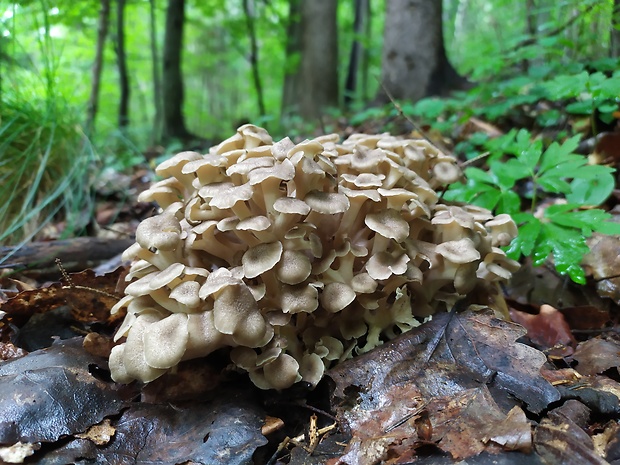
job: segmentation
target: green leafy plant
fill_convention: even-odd
[[[618,108],[617,100],[620,95],[620,71],[616,71],[610,76],[598,71],[591,73],[584,71],[577,74],[558,75],[544,86],[550,100],[561,100],[574,99],[566,107],[566,112],[574,114],[593,115],[595,110],[599,111],[599,116],[604,122],[609,123],[614,119],[613,114]]]
[[[566,274],[577,283],[585,284],[585,274],[580,264],[583,257],[589,250],[586,239],[595,231],[607,234],[620,234],[620,224],[607,221],[612,217],[609,213],[594,207],[600,205],[611,193],[615,184],[612,168],[598,165],[589,165],[586,157],[574,153],[579,141],[578,135],[561,143],[553,142],[544,151],[542,141],[532,140],[528,130],[512,131],[505,136],[487,141],[484,145],[491,153],[486,171],[475,167],[469,167],[464,170],[466,182],[453,184],[444,196],[448,200],[472,203],[500,213],[510,214],[518,224],[519,234],[507,248],[507,254],[515,260],[523,256],[531,256],[535,266],[543,264],[552,254],[556,270],[561,274]],[[518,188],[523,194],[516,193]]]

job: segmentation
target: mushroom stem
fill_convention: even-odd
[[[251,216],[253,216],[253,214],[249,208],[245,201],[238,201],[233,205],[231,209],[235,215],[236,215],[239,220],[242,220]]]
[[[373,240],[372,250],[370,255],[374,255],[379,252],[388,251],[391,241],[391,239],[385,237],[378,233],[375,233]]]

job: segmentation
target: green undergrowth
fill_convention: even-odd
[[[77,112],[59,98],[41,100],[5,97],[0,107],[0,243],[16,245],[36,238],[44,227],[54,221],[61,222],[62,236],[66,237],[77,233],[89,221],[91,208],[90,181],[95,155],[89,142],[82,132]]]
[[[471,203],[490,209],[497,214],[504,213],[510,214],[518,225],[518,235],[507,248],[507,254],[514,259],[529,255],[536,266],[544,264],[551,254],[556,269],[560,274],[569,276],[575,282],[583,284],[587,281],[580,263],[589,249],[586,241],[594,231],[607,234],[620,234],[620,224],[608,221],[612,215],[597,207],[609,197],[615,186],[614,170],[606,166],[588,164],[587,157],[573,153],[581,137],[577,135],[561,143],[554,142],[544,149],[541,139],[532,139],[532,135],[526,130],[513,130],[504,136],[489,140],[483,145],[489,154],[486,169],[467,167],[464,171],[466,182],[451,185],[445,196],[447,200]]]

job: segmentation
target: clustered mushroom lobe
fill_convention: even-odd
[[[228,346],[232,363],[245,371],[259,388],[285,389],[301,379],[315,386],[331,364],[366,351],[420,324],[424,318],[448,308],[483,284],[508,279],[519,266],[499,248],[516,236],[516,226],[508,215],[493,216],[489,211],[473,206],[441,203],[437,190],[460,179],[460,171],[454,158],[444,154],[424,139],[406,139],[385,135],[354,134],[340,144],[338,135],[327,135],[295,144],[288,138],[275,143],[265,129],[245,124],[231,137],[204,154],[183,151],[158,166],[156,171],[163,179],[141,194],[139,201],[156,201],[162,209],[158,215],[143,221],[137,229],[136,242],[123,255],[131,263],[125,297],[113,307],[112,314],[125,309],[126,316],[116,335],[109,363],[114,381],[123,382],[154,380],[184,360],[202,357]]]

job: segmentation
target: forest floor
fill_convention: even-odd
[[[431,321],[365,354],[338,364],[312,392],[299,385],[283,392],[258,390],[245,375],[229,370],[225,358],[217,355],[205,360],[184,362],[177,371],[146,385],[113,383],[106,364],[118,322],[108,311],[122,294],[124,267],[116,255],[130,244],[138,222],[156,212],[154,205],[137,204],[137,194],[153,180],[152,168],[143,166],[128,174],[114,173],[100,188],[97,211],[98,237],[57,243],[50,241],[15,253],[11,262],[31,265],[0,278],[0,419],[0,463],[55,464],[362,464],[590,464],[620,463],[620,311],[620,241],[617,236],[593,235],[585,262],[587,285],[580,286],[555,272],[552,264],[534,267],[527,261],[502,289],[512,322],[498,318],[490,309],[471,309],[436,315]],[[50,225],[49,237],[63,226]],[[353,131],[342,124],[342,134]],[[361,130],[376,132],[372,125]]]

